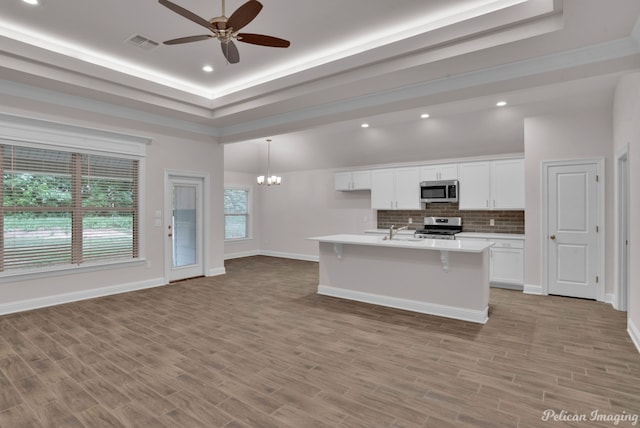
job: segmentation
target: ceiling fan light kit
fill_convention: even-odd
[[[225,0],[222,0],[222,15],[208,20],[168,0],[159,0],[159,3],[176,13],[208,29],[211,34],[199,35],[182,37],[165,41],[164,44],[171,45],[200,41],[214,38],[220,41],[223,54],[229,63],[234,64],[239,62],[239,52],[233,40],[263,46],[285,48],[290,47],[290,41],[267,35],[248,33],[240,33],[239,31],[253,20],[264,7],[258,0],[248,0],[227,18],[225,14]]]

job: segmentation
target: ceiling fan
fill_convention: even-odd
[[[190,36],[167,40],[163,44],[170,45],[193,42],[215,38],[220,41],[223,54],[229,63],[234,64],[239,62],[239,53],[233,39],[246,43],[264,46],[286,48],[290,46],[290,42],[280,38],[259,34],[238,32],[253,20],[261,10],[263,6],[258,0],[249,0],[241,6],[227,18],[225,14],[225,0],[222,0],[222,15],[208,21],[192,12],[168,0],[160,0],[158,2],[176,13],[208,29],[212,34]]]

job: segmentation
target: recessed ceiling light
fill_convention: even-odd
[[[212,66],[208,65],[204,65],[202,69],[204,69],[202,70],[208,73],[212,72],[214,70]]]
[[[423,115],[422,113],[420,117],[424,119],[427,118],[431,117],[430,116],[429,114],[425,113]]]
[[[500,101],[496,103],[496,106],[501,107],[508,105],[506,101]]]
[[[363,128],[368,128],[369,126],[369,124],[367,123],[362,123],[361,126]]]
[[[23,2],[28,4],[31,5],[38,5],[40,3],[39,0],[22,0]]]

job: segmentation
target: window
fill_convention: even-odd
[[[245,188],[226,188],[224,192],[225,231],[225,239],[238,239],[249,238],[249,189]]]
[[[139,163],[137,159],[61,151],[5,144],[0,146],[0,181],[0,224],[4,232],[0,235],[0,271],[4,272],[48,267],[54,265],[80,265],[87,262],[138,258],[138,173]]]

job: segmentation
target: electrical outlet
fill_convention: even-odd
[[[494,219],[490,219],[489,221],[489,225],[491,226],[495,226],[495,221]]]
[[[412,224],[413,223],[413,219],[412,218],[408,218],[408,224]]]

